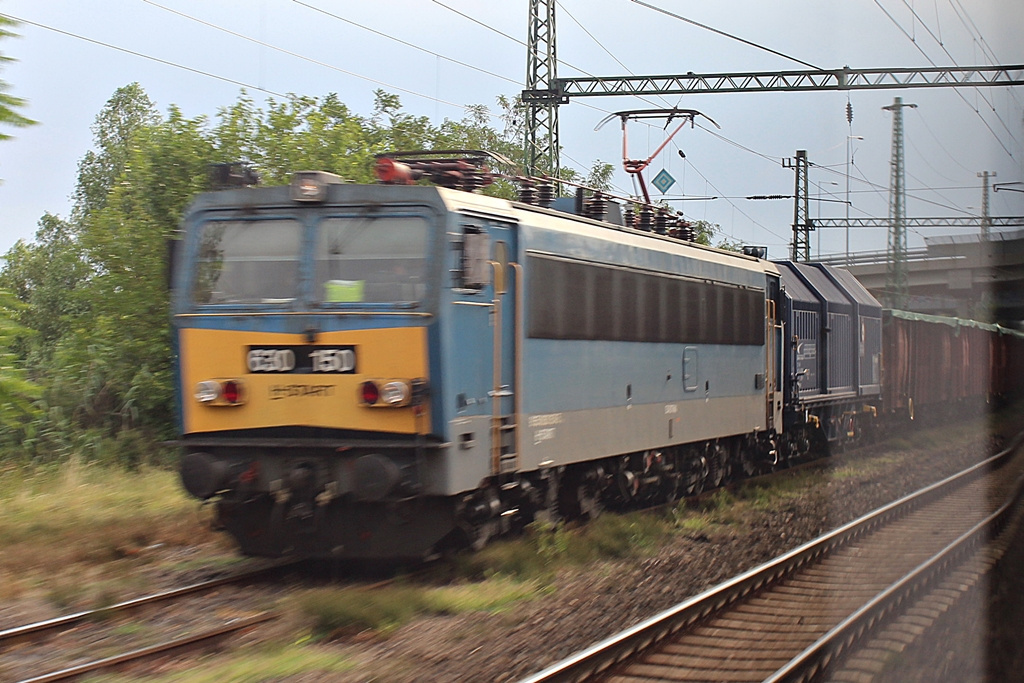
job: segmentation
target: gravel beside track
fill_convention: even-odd
[[[847,476],[845,468],[849,458],[867,457],[874,447],[864,447],[837,459],[831,466],[832,476],[775,510],[750,512],[742,522],[714,532],[680,536],[652,557],[563,572],[557,579],[555,593],[541,600],[517,605],[506,613],[494,615],[470,614],[417,620],[385,640],[357,639],[337,643],[361,663],[353,675],[340,681],[516,681],[746,570],[921,487],[950,475],[994,452],[997,439],[979,431],[970,446],[936,449],[929,453],[894,452],[884,457],[869,475]],[[315,677],[295,677],[292,681],[313,681]]]

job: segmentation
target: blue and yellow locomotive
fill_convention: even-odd
[[[418,559],[449,546],[480,544],[492,534],[543,516],[567,519],[591,516],[603,505],[668,499],[718,484],[734,470],[752,472],[788,447],[782,436],[784,387],[783,290],[778,266],[760,258],[708,248],[670,236],[666,217],[642,215],[637,227],[625,227],[617,205],[598,196],[575,202],[576,213],[543,206],[553,193],[526,180],[522,201],[515,202],[468,192],[491,179],[479,157],[378,162],[385,184],[358,185],[318,171],[297,174],[290,187],[248,187],[203,194],[187,212],[174,275],[173,318],[178,357],[183,483],[192,496],[216,502],[219,521],[247,554],[367,559]],[[450,187],[410,184],[422,174]]]

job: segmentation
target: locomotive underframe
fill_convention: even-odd
[[[606,507],[621,509],[665,502],[717,487],[734,476],[748,476],[778,465],[775,435],[765,432],[653,449],[567,465],[548,467],[482,480],[477,488],[454,496],[422,495],[425,483],[434,477],[448,445],[422,444],[415,448],[402,441],[322,447],[297,444],[302,440],[224,445],[226,439],[185,441],[189,452],[182,460],[182,480],[192,494],[216,505],[216,523],[233,536],[244,554],[264,556],[290,555],[355,560],[418,561],[446,548],[480,547],[491,537],[539,520],[569,521],[590,519]]]
[[[273,442],[197,447],[202,441],[187,442],[189,452],[182,460],[182,479],[192,495],[214,502],[218,523],[236,539],[243,553],[254,555],[291,555],[356,559],[421,559],[455,528],[457,499],[449,496],[421,495],[440,457],[437,445],[411,445],[407,442],[356,443],[316,447],[309,445],[274,446]]]

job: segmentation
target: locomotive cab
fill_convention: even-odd
[[[306,554],[372,557],[417,551],[409,537],[422,537],[428,547],[450,530],[450,513],[403,511],[405,532],[395,535],[386,522],[402,501],[419,496],[417,505],[431,507],[430,491],[437,488],[423,462],[441,440],[432,421],[430,339],[435,327],[438,288],[447,270],[442,262],[445,212],[432,188],[410,188],[399,203],[383,196],[387,188],[345,184],[331,174],[303,173],[288,187],[234,189],[201,196],[187,212],[173,295],[181,434],[185,452],[180,471],[184,487],[197,498],[216,501],[219,519],[248,553],[275,555],[290,552]],[[359,521],[344,516],[358,510]]]

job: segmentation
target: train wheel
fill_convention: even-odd
[[[579,503],[580,517],[588,521],[596,519],[603,512],[604,508],[599,492],[595,491],[591,486],[585,485],[580,488],[579,495]]]
[[[705,481],[705,489],[709,490],[719,488],[727,476],[728,466],[728,454],[726,449],[719,443],[708,445],[706,460],[707,464],[707,473]]]
[[[680,490],[683,495],[690,496],[703,492],[709,469],[707,460],[704,455],[692,447],[685,450],[682,459],[682,468],[680,486]]]
[[[663,466],[661,486],[661,497],[664,502],[668,504],[674,503],[678,499],[681,478],[680,474],[679,459],[677,455],[673,452],[667,452],[663,455],[664,461]]]
[[[557,517],[564,521],[587,520],[596,518],[604,510],[597,484],[594,480],[598,478],[598,473],[594,472],[568,471],[563,476],[557,491]]]
[[[761,441],[755,438],[747,437],[737,442],[736,449],[736,460],[739,470],[739,475],[743,478],[748,478],[756,475],[777,456],[778,450],[784,441],[775,437],[768,441]]]

